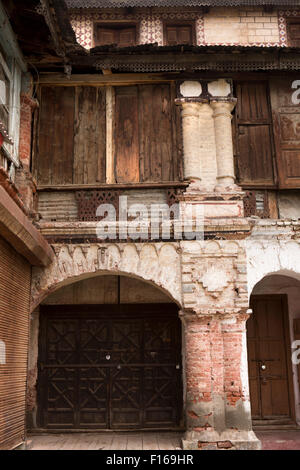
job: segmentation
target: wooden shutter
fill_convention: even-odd
[[[125,183],[132,182],[160,182],[177,181],[182,179],[182,147],[180,109],[174,105],[175,95],[175,86],[167,84],[159,84],[155,85],[142,85],[134,87],[116,87],[115,153],[116,181]]]
[[[300,110],[299,105],[293,103],[292,99],[295,89],[292,88],[293,79],[279,78],[277,79],[272,79],[270,83],[271,91],[271,98],[273,114],[275,140],[278,171],[279,187],[282,189],[290,188],[291,189],[296,189],[300,188]]]
[[[300,45],[300,19],[298,18],[287,18],[286,20],[287,26],[288,40],[289,46],[299,47]]]
[[[192,25],[188,24],[190,25],[166,25],[165,32],[166,30],[166,41],[167,45],[188,44],[193,44],[193,30]]]
[[[135,45],[136,43],[136,28],[134,27],[130,27],[132,28],[120,29],[119,32],[118,45],[121,47],[125,47]]]
[[[95,34],[94,38],[95,46],[100,45],[116,44],[120,47],[125,47],[137,44],[136,43],[136,25],[125,25],[115,24],[117,25],[105,26],[100,26],[96,27]]]
[[[172,87],[168,84],[161,84],[159,85],[143,85],[139,87],[139,107],[140,141],[141,175],[141,182],[163,182],[172,181],[180,179],[180,140],[181,130],[178,124],[178,120],[177,109],[174,104],[174,96]]]
[[[76,87],[75,114],[74,145],[73,184],[90,184],[107,181],[105,172],[106,166],[106,135],[105,88],[84,86],[86,87]]]
[[[0,239],[0,339],[5,346],[5,352],[4,364],[0,363],[0,450],[11,450],[25,441],[25,425],[27,366],[29,331],[29,312],[31,269],[30,264],[9,245],[1,236]]]
[[[115,44],[117,43],[117,39],[116,30],[109,28],[99,28],[101,27],[97,28],[97,33],[95,37],[95,45],[104,45]]]
[[[117,183],[134,183],[139,181],[139,138],[138,103],[138,90],[136,86],[129,87],[116,87],[115,126],[115,177]]]
[[[274,187],[273,151],[272,122],[268,97],[268,88],[266,82],[238,82],[236,88],[237,98],[236,121],[236,162],[238,179],[240,184],[245,187]]]
[[[93,184],[97,182],[105,182],[106,178],[105,172],[106,156],[106,106],[105,89],[100,87],[80,87],[46,86],[41,89],[38,140],[35,156],[34,168],[37,179],[39,185]]]
[[[37,178],[39,184],[50,184],[55,185],[72,183],[74,139],[74,117],[75,91],[73,87],[61,87],[42,87],[39,126],[39,137],[37,157]]]

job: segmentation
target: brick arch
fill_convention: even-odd
[[[31,298],[31,311],[35,309],[48,295],[61,287],[90,277],[108,274],[129,276],[146,282],[158,288],[174,301],[180,308],[182,304],[181,289],[180,256],[178,243],[144,244],[133,243],[119,244],[101,244],[85,245],[81,244],[69,245],[53,245],[56,257],[48,268],[33,268]]]

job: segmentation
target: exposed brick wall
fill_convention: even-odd
[[[31,147],[31,137],[32,115],[33,111],[37,104],[31,97],[24,93],[21,93],[21,102],[20,125],[20,137],[19,152],[19,156],[24,168],[29,169],[30,165]]]
[[[16,172],[16,185],[18,188],[19,192],[26,207],[30,212],[34,210],[34,195],[36,191],[36,188],[31,175],[30,169],[32,130],[32,122],[33,112],[37,105],[37,103],[31,96],[31,92],[29,93],[21,93],[20,127],[19,154],[20,161],[22,165]]]
[[[243,337],[245,331],[246,317],[242,318],[238,317],[233,323],[225,323],[222,328],[223,336],[224,360],[224,388],[227,404],[234,406],[240,399],[244,399],[243,392],[243,386],[241,378],[242,343]]]

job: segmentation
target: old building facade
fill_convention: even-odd
[[[0,1],[0,169],[0,449],[11,449],[24,444],[26,434],[25,425],[27,374],[29,339],[31,272],[32,266],[46,267],[54,258],[53,252],[50,246],[32,223],[30,210],[21,196],[18,181],[26,176],[22,164],[23,142],[26,131],[23,126],[19,129],[23,113],[22,104],[27,103],[26,90],[30,83],[27,65],[10,24],[5,8]]]
[[[183,449],[260,449],[254,430],[262,426],[296,427],[300,422],[300,380],[297,347],[300,336],[299,282],[300,249],[299,242],[300,162],[299,89],[300,8],[297,1],[227,0],[196,1],[124,0],[59,1],[51,0],[12,6],[10,1],[3,2],[30,69],[31,81],[22,97],[20,156],[23,168],[16,181],[23,203],[41,237],[52,247],[53,261],[31,268],[30,339],[27,378],[27,429],[41,431],[172,429],[182,431]],[[36,43],[30,44],[30,24],[37,32]],[[100,234],[104,221],[112,236]],[[117,218],[108,222],[109,213]]]

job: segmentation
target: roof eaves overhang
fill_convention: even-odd
[[[230,6],[257,6],[280,7],[294,7],[299,6],[299,0],[66,0],[67,7],[71,9],[104,8],[113,8],[136,7],[207,7]]]
[[[86,56],[70,55],[71,64],[78,67],[93,67],[98,70],[113,69],[125,72],[191,71],[195,70],[228,71],[287,70],[300,70],[300,48],[268,47],[216,46],[158,46],[154,44],[123,48],[111,46],[103,46],[92,49]]]

